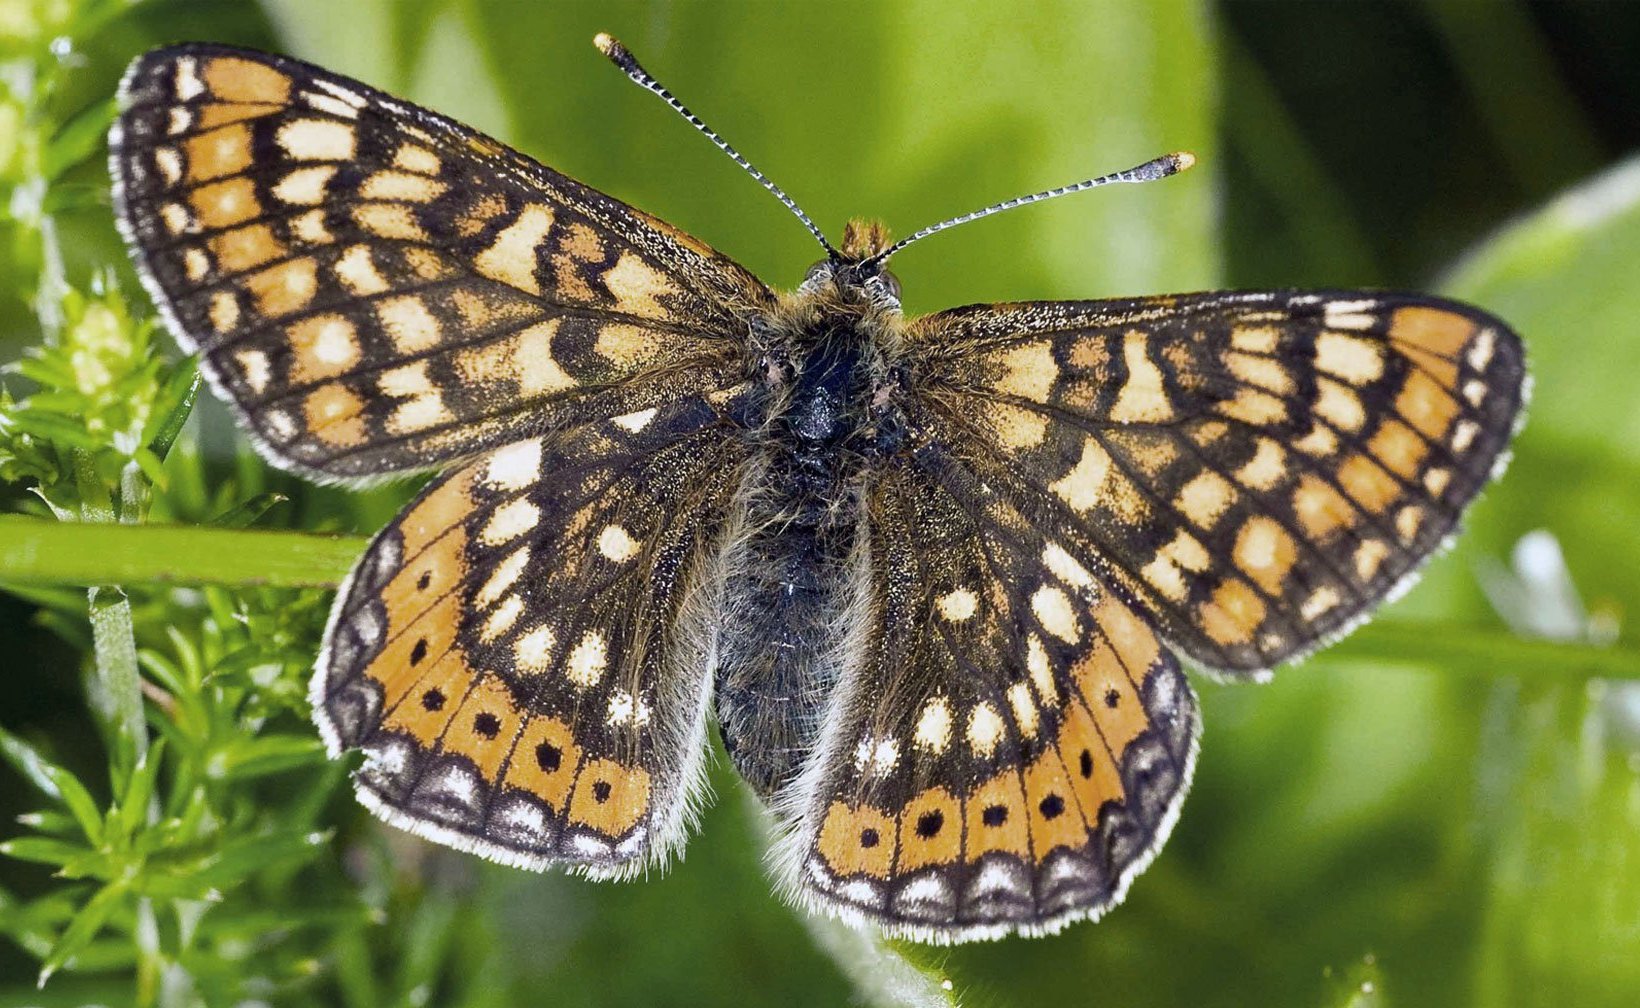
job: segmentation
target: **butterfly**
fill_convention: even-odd
[[[907,319],[889,256],[972,213],[891,243],[881,225],[853,222],[836,249],[783,192],[695,119],[612,38],[598,37],[605,55],[695,124],[797,214],[827,251],[793,293],[779,293],[699,240],[439,115],[297,60],[205,43],[158,48],[132,63],[110,141],[117,217],[146,287],[175,334],[271,464],[322,481],[356,484],[431,470],[438,474],[371,543],[337,594],[312,682],[313,716],[330,750],[363,749],[356,793],[382,819],[425,837],[511,865],[624,878],[673,859],[695,822],[711,730],[776,824],[770,866],[795,903],[898,935],[936,942],[1049,932],[1112,907],[1165,841],[1190,782],[1201,726],[1181,660],[1230,679],[1255,679],[1349,631],[1454,534],[1462,510],[1501,466],[1525,396],[1523,347],[1505,323],[1473,307],[1422,295],[1364,291],[1199,293],[1116,300],[980,304]],[[1183,153],[980,212],[1113,182],[1157,179],[1189,166]]]

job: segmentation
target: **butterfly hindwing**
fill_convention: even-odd
[[[1340,292],[1183,295],[1139,300],[978,306],[927,316],[912,325],[914,366],[930,377],[918,391],[933,423],[960,453],[996,460],[995,483],[1050,525],[1089,540],[1082,559],[1125,588],[1168,639],[1209,669],[1257,674],[1342,632],[1394,591],[1454,532],[1460,513],[1497,469],[1522,407],[1525,372],[1520,341],[1502,322],[1467,306],[1421,296]]]
[[[1163,842],[1188,786],[1199,728],[1195,699],[1176,662],[1132,606],[983,481],[932,445],[917,453],[915,464],[885,478],[869,493],[863,622],[810,769],[795,789],[785,864],[804,900],[839,915],[872,921],[897,934],[938,941],[1049,931],[1108,909]]]
[[[600,874],[619,874],[660,862],[681,842],[704,748],[710,603],[713,550],[739,467],[739,444],[724,436],[717,403],[699,398],[501,447],[433,481],[370,545],[339,595],[313,684],[315,715],[333,751],[359,746],[367,755],[357,780],[360,797],[391,822],[498,860],[535,867],[559,862]]]
[[[736,374],[743,311],[772,297],[753,276],[693,238],[545,167],[462,125],[294,59],[193,43],[155,51],[133,62],[122,89],[122,114],[110,141],[117,214],[154,300],[270,458],[285,467],[332,478],[367,478],[432,466],[554,427],[641,409],[728,384]]]

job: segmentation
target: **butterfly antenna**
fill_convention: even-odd
[[[716,132],[695,115],[641,66],[628,49],[618,40],[606,33],[598,33],[594,39],[595,46],[634,82],[657,96],[708,139],[775,197],[799,219],[825,250],[829,259],[839,261],[842,257],[808,216],[779,186],[765,176]]]
[[[921,229],[892,245],[867,261],[867,265],[880,265],[896,253],[915,242],[947,229],[1017,207],[1114,183],[1126,182],[1135,183],[1159,180],[1186,170],[1197,162],[1193,154],[1181,151],[1164,155],[1129,169],[1085,180],[1068,185],[1010,199]]]

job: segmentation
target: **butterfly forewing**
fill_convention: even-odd
[[[315,679],[315,711],[334,750],[360,746],[368,758],[357,779],[362,798],[419,830],[510,863],[539,866],[560,861],[605,874],[660,861],[679,841],[704,744],[708,628],[699,625],[710,594],[710,559],[740,465],[741,446],[724,436],[717,403],[698,399],[507,445],[432,482],[372,543],[340,594]]]
[[[1176,663],[1133,607],[983,481],[931,445],[872,490],[868,507],[870,586],[863,641],[825,724],[825,737],[790,851],[811,897],[828,910],[881,923],[895,933],[943,941],[1054,929],[1111,907],[1164,839],[1190,778],[1198,726],[1195,700]]]
[[[697,241],[444,118],[295,60],[206,45],[187,45],[154,51],[134,63],[123,86],[123,111],[110,146],[119,215],[153,296],[268,454],[283,464],[325,476],[365,478],[426,467],[553,427],[628,412],[731,383],[736,373],[741,314],[771,297],[756,279]]]
[[[1203,665],[1225,671],[1258,672],[1315,648],[1388,596],[1452,533],[1462,510],[1494,472],[1522,406],[1524,366],[1519,340],[1502,322],[1466,306],[1418,296],[1344,292],[1297,294],[1201,294],[1130,301],[977,306],[922,318],[912,328],[932,437],[994,469],[994,484],[1051,527],[1062,527],[1078,558],[1125,588],[1169,639]]]

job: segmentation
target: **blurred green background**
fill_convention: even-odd
[[[1590,681],[1576,663],[1519,641],[1532,634],[1633,650],[1640,570],[1640,160],[1640,3],[1230,2],[561,4],[464,0],[274,0],[124,5],[75,46],[60,104],[72,109],[107,97],[129,57],[164,40],[211,39],[289,52],[436,108],[702,237],[779,287],[795,284],[818,252],[801,228],[714,149],[602,61],[589,39],[607,29],[836,236],[850,215],[882,216],[898,234],[996,200],[1189,148],[1202,163],[1183,177],[1030,207],[929,240],[895,261],[912,313],[973,301],[1111,296],[1226,286],[1385,286],[1446,291],[1500,314],[1525,335],[1538,385],[1511,471],[1476,507],[1466,535],[1379,624],[1262,687],[1199,684],[1206,728],[1196,785],[1169,846],[1108,919],[1049,938],[907,952],[917,968],[896,988],[896,959],[804,922],[773,898],[760,867],[761,828],[744,792],[719,766],[716,801],[681,865],[664,877],[619,886],[514,872],[387,835],[325,777],[333,865],[258,880],[199,909],[204,923],[236,906],[362,901],[357,926],[242,936],[230,977],[177,976],[141,989],[155,1003],[686,1005],[888,1003],[955,998],[968,1005],[1632,1005],[1640,982],[1640,684]],[[81,688],[87,638],[26,593],[0,596],[0,725],[94,781],[105,758]],[[356,495],[310,489],[248,460],[220,405],[202,401],[185,441],[202,479],[289,495],[260,525],[369,534],[409,495],[405,486]],[[0,943],[0,1004],[129,1003],[137,997],[127,962],[80,963],[34,994],[39,949]],[[89,198],[59,220],[69,279],[123,259],[103,199]],[[0,932],[22,934],[17,907],[58,885],[40,866],[0,859]],[[8,287],[0,301],[0,361],[14,361],[41,337],[23,292]],[[68,0],[2,0],[0,35],[20,37],[75,5]],[[10,770],[0,771],[0,820],[37,808],[40,797]],[[163,650],[168,609],[197,599],[148,595],[137,628]],[[296,773],[258,779],[270,808],[322,778]],[[96,160],[63,184],[105,193]],[[6,510],[30,509],[26,484],[0,487]],[[1522,575],[1510,558],[1518,539],[1539,536]],[[1554,575],[1557,541],[1576,593]],[[186,517],[186,506],[160,502],[156,518]]]

